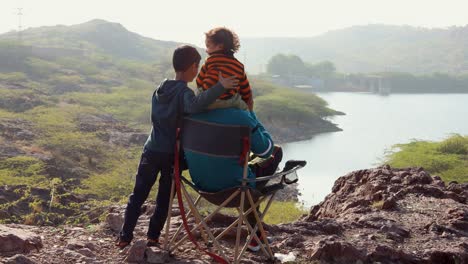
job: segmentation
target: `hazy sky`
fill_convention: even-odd
[[[235,30],[241,37],[268,36],[313,36],[331,30],[350,26],[377,23],[431,27],[446,27],[454,25],[462,26],[468,24],[468,0],[462,0],[320,0],[289,0],[285,1],[265,0],[208,1],[202,0],[99,0],[1,0],[0,17],[0,33],[16,29],[18,25],[17,7],[23,7],[23,27],[32,27],[62,24],[69,25],[85,22],[95,18],[99,18],[123,24],[127,29],[155,39],[172,40],[193,43],[200,45],[203,43],[203,32],[215,26],[226,26]]]

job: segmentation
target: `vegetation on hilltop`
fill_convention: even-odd
[[[445,182],[456,181],[460,183],[464,182],[468,182],[468,136],[453,135],[440,142],[424,141],[415,141],[405,144],[397,144],[394,149],[387,157],[386,162],[393,167],[422,167],[432,174],[439,175]]]
[[[335,65],[331,62],[327,61],[311,64],[304,61],[297,55],[286,55],[281,53],[272,57],[267,64],[267,75],[263,75],[267,80],[271,76],[280,81],[293,85],[311,85],[315,90],[324,91],[368,91],[369,81],[377,76],[387,85],[391,86],[391,93],[468,93],[468,73],[457,75],[451,75],[444,73],[436,73],[416,75],[410,73],[392,72],[375,72],[371,74],[358,73],[346,74],[337,72]]]

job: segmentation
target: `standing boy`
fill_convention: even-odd
[[[159,172],[160,173],[159,186],[156,202],[156,208],[150,220],[147,236],[149,246],[157,245],[161,231],[167,218],[174,160],[174,153],[178,121],[183,115],[201,112],[227,90],[237,86],[238,82],[235,77],[224,78],[219,74],[219,82],[208,90],[196,96],[192,90],[187,86],[187,82],[192,82],[197,75],[201,57],[197,50],[193,47],[187,45],[176,48],[173,55],[173,65],[176,75],[174,80],[164,80],[153,94],[151,119],[152,123],[152,130],[145,144],[139,165],[133,192],[130,196],[125,212],[124,222],[116,246],[123,248],[130,244],[137,221],[141,211],[141,207],[147,198]]]

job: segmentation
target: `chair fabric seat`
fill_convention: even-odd
[[[241,188],[248,188],[251,194],[254,201],[256,201],[263,196],[272,194],[272,193],[284,188],[284,184],[279,183],[271,185],[265,187],[260,191],[254,188],[248,187],[235,187],[223,190],[216,192],[210,192],[198,191],[199,195],[200,195],[209,202],[218,206],[220,205],[234,193]],[[231,200],[231,201],[227,203],[224,207],[232,208],[239,207],[240,203],[241,197],[242,196],[238,195]]]
[[[213,192],[209,192],[199,191],[199,194],[205,199],[211,203],[216,205],[218,206],[220,205],[228,199],[231,195],[242,187],[234,187],[232,188],[231,188],[212,193]],[[224,206],[224,207],[231,208],[239,207],[240,205],[241,195],[236,195],[231,201]],[[258,199],[264,195],[264,194],[257,190],[249,187],[244,187],[250,189],[251,194],[254,201],[258,200]]]

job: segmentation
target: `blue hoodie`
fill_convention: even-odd
[[[151,132],[145,144],[145,148],[153,152],[174,153],[176,132],[178,118],[182,118],[184,114],[192,114],[201,112],[218,98],[225,90],[223,86],[219,83],[196,96],[192,90],[187,86],[187,82],[179,80],[169,80],[165,79],[159,86],[153,94],[152,99],[152,108],[151,112],[152,128]]]

